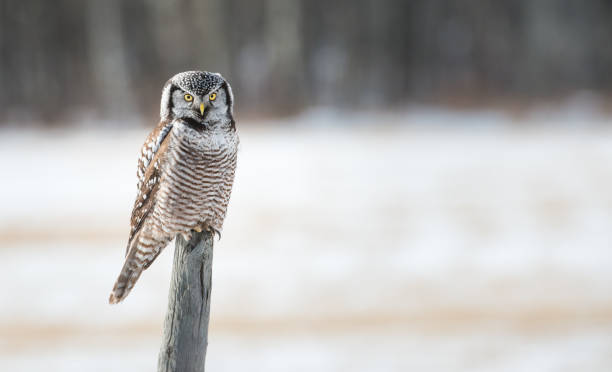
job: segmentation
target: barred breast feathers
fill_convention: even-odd
[[[233,182],[236,164],[236,156],[238,141],[235,131],[229,127],[203,131],[195,129],[187,124],[177,122],[174,126],[170,154],[166,167],[169,182],[163,187],[173,187],[170,185],[178,185],[182,190],[183,199],[189,199],[192,204],[182,206],[181,210],[197,213],[201,221],[205,224],[204,228],[213,228],[217,233],[221,230],[229,199]],[[168,193],[172,194],[173,190],[168,189]]]
[[[131,228],[126,251],[126,255],[142,225],[154,213],[166,234],[186,233],[191,229],[199,227],[197,222],[204,222],[216,231],[221,232],[234,178],[238,139],[232,127],[227,130],[198,130],[181,121],[169,121],[160,123],[143,144],[138,162],[138,191],[131,217]],[[160,182],[162,178],[166,180],[165,185]]]

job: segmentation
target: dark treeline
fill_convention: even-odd
[[[174,73],[188,69],[203,69],[221,72],[232,82],[240,113],[274,114],[287,113],[317,105],[369,108],[393,108],[409,102],[443,103],[458,98],[477,101],[493,97],[531,99],[554,98],[585,89],[607,95],[612,89],[612,2],[600,0],[516,0],[512,1],[372,0],[331,1],[327,0],[198,0],[166,1],[162,0],[104,1],[63,0],[47,1],[1,0],[0,5],[0,120],[30,119],[55,121],[83,114],[104,118],[116,118],[134,114],[150,116],[156,112],[162,84]]]

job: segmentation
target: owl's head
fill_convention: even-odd
[[[220,74],[202,71],[188,71],[177,74],[167,81],[162,92],[160,115],[162,120],[170,120],[182,119],[194,125],[202,125],[207,128],[217,124],[234,126],[233,111],[233,95],[230,85]]]

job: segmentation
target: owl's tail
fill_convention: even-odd
[[[109,303],[114,304],[118,303],[124,299],[128,295],[144,269],[142,266],[137,265],[136,261],[130,258],[130,254],[126,259],[126,260],[122,269],[109,297]]]
[[[130,292],[143,271],[153,262],[168,242],[157,242],[151,247],[147,247],[140,244],[138,234],[133,241],[126,257],[125,262],[108,300],[110,304],[115,304],[121,302]]]

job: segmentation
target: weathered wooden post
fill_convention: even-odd
[[[167,313],[164,326],[162,343],[158,361],[158,372],[201,372],[205,370],[205,360],[207,346],[210,304],[213,250],[213,234],[204,231],[199,233],[194,231],[190,241],[186,242],[180,234],[176,239],[174,258]]]

